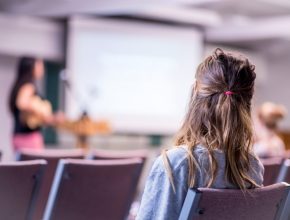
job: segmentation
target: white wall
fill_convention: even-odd
[[[11,56],[28,55],[40,57],[52,60],[62,60],[64,55],[63,36],[63,26],[58,22],[45,19],[23,16],[9,15],[0,13],[0,27],[1,31],[0,38],[0,54],[6,54]]]
[[[16,57],[0,55],[0,92],[1,96],[0,101],[0,140],[1,140],[0,144],[0,148],[2,152],[3,155],[2,160],[8,160],[12,158],[13,157],[11,141],[11,137],[13,124],[12,118],[9,112],[8,107],[8,98],[10,89],[14,80],[16,64],[17,64],[17,59]]]

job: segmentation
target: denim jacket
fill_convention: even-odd
[[[186,146],[178,146],[166,152],[169,160],[174,180],[175,192],[174,191],[165,170],[161,156],[158,157],[154,163],[146,183],[140,206],[136,220],[177,220],[179,216],[188,188],[188,174],[189,170],[188,166]],[[209,158],[207,149],[201,146],[196,146],[193,152],[194,156],[198,163],[200,168],[196,170],[196,187],[205,187],[208,179]],[[237,188],[225,179],[225,156],[223,152],[219,150],[215,150],[214,155],[218,165],[217,175],[211,187],[214,188]],[[250,156],[250,169],[249,174],[258,185],[262,185],[263,180],[264,168],[260,161],[253,156]]]

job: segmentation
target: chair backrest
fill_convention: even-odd
[[[123,159],[127,159],[140,158],[142,162],[142,169],[143,169],[147,160],[149,155],[149,151],[147,149],[127,150],[109,150],[99,149],[95,149],[89,153],[87,159],[100,160],[106,160]]]
[[[87,219],[96,219],[121,220],[127,217],[135,192],[140,174],[142,161],[138,159],[108,160],[101,161],[83,160],[69,160],[61,160],[59,163],[53,185],[45,211],[44,220],[57,220],[68,219],[72,220]]]
[[[0,166],[0,219],[15,220],[23,219],[27,220],[31,220],[33,213],[35,210],[35,203],[37,198],[45,167],[46,167],[46,161],[42,160],[34,160],[36,161],[19,162],[1,163]]]
[[[43,179],[43,183],[41,186],[36,206],[36,211],[33,217],[34,220],[38,220],[42,219],[42,218],[52,184],[56,169],[59,160],[67,158],[80,159],[84,159],[84,151],[80,149],[54,149],[32,150],[26,150],[26,149],[19,152],[18,153],[17,159],[21,161],[33,160],[38,159],[43,159],[47,161],[47,167],[44,174]]]
[[[94,149],[89,155],[88,159],[101,160],[121,159],[127,159],[136,158],[140,158],[144,163],[148,157],[149,153],[149,151],[145,149],[131,150],[112,150]]]
[[[203,220],[201,219],[210,220],[250,220],[256,219],[271,220],[289,220],[290,193],[289,195],[290,185],[285,183],[279,183],[269,186],[245,191],[234,189],[213,189],[207,188],[189,189],[180,215],[179,220]]]
[[[277,180],[277,182],[285,182],[289,184],[290,184],[290,159],[285,159],[281,167]]]
[[[266,186],[276,183],[277,183],[277,179],[280,171],[281,166],[283,162],[283,158],[267,158],[269,159],[265,159],[261,160],[264,166],[265,170],[264,174],[264,178],[263,185]]]

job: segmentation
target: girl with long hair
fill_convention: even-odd
[[[44,65],[42,59],[37,59],[30,57],[24,57],[19,60],[16,78],[10,93],[9,102],[9,108],[14,120],[14,126],[12,142],[15,151],[19,150],[23,148],[27,148],[40,149],[44,147],[43,138],[41,132],[41,128],[42,124],[48,124],[52,122],[52,112],[50,103],[40,97],[36,88],[36,81],[41,79],[44,75]]]
[[[262,186],[264,168],[252,151],[253,136],[251,114],[251,102],[254,91],[254,83],[256,76],[253,65],[245,57],[224,52],[218,48],[199,65],[195,77],[196,81],[193,87],[187,114],[181,127],[176,136],[174,148],[164,152],[155,162],[152,168],[145,187],[137,219],[178,219],[188,187],[235,188],[243,190]]]

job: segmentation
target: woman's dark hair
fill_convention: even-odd
[[[18,93],[19,89],[25,84],[34,82],[34,74],[33,76],[35,64],[37,60],[36,58],[28,57],[21,57],[19,61],[17,70],[17,74],[16,79],[11,90],[9,100],[9,108],[11,112],[14,112],[16,107],[16,100]]]

